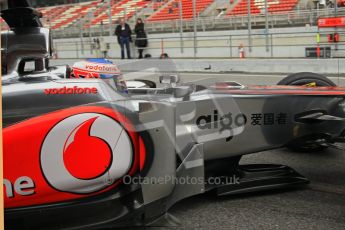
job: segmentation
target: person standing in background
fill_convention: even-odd
[[[96,56],[97,58],[101,57],[100,46],[100,41],[97,37],[96,39],[96,47],[95,45],[96,51]]]
[[[144,27],[144,24],[141,18],[138,18],[135,27],[136,38],[135,43],[136,47],[138,47],[139,59],[142,59],[143,57],[143,53],[145,46],[146,48],[148,44],[147,37]]]
[[[94,57],[97,58],[99,57],[99,40],[96,38],[95,37],[92,41],[91,46],[92,52],[94,52]]]
[[[131,59],[130,50],[130,42],[132,42],[131,36],[132,32],[130,26],[126,23],[124,18],[121,18],[120,20],[120,24],[116,27],[115,34],[116,35],[118,39],[118,43],[120,44],[121,50],[121,59],[124,59],[125,57],[125,48],[126,50],[128,59]]]

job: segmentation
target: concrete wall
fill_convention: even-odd
[[[261,29],[252,31],[252,48],[251,52],[249,51],[248,30],[215,31],[213,32],[198,32],[197,47],[195,55],[194,52],[194,38],[193,33],[183,33],[183,39],[181,39],[179,33],[159,34],[149,34],[149,46],[145,52],[150,54],[154,57],[158,57],[163,52],[168,53],[170,57],[177,58],[188,58],[192,57],[203,58],[239,58],[238,48],[242,43],[245,47],[245,52],[247,57],[280,58],[300,58],[305,57],[305,47],[316,47],[316,39],[317,27],[298,27],[296,28],[288,28],[270,29],[266,48],[266,40],[265,31]],[[55,39],[54,43],[59,58],[79,58],[96,57],[97,53],[91,50],[91,45],[92,38],[73,38],[69,39]],[[332,57],[345,57],[345,29],[337,29],[341,36],[341,43],[338,44],[338,51],[335,51],[335,45],[327,42],[327,33],[333,32],[333,29],[321,29],[321,46],[327,46],[332,48]],[[109,58],[120,58],[120,48],[115,37],[104,37],[105,42],[110,44]],[[134,45],[132,43],[132,53],[136,53]]]

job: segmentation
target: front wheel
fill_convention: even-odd
[[[316,87],[329,86],[336,86],[336,84],[325,76],[319,74],[308,72],[300,72],[302,73],[298,73],[292,74],[290,75],[278,82],[278,85],[283,85],[304,86]],[[302,152],[314,152],[321,151],[327,148],[326,146],[321,146],[315,143],[315,141],[310,141],[314,139],[312,138],[302,138],[300,139],[288,144],[287,145],[286,147],[293,151]]]
[[[321,86],[336,86],[336,84],[325,76],[319,74],[308,72],[300,72],[302,73],[297,73],[289,75],[280,81],[279,80],[278,85],[285,85],[304,86],[302,85],[309,86],[316,86],[314,87]]]
[[[287,144],[286,147],[290,150],[296,152],[302,152],[306,153],[315,152],[320,152],[328,148],[328,146],[322,146],[318,143],[322,142],[321,143],[327,138],[323,138],[322,135],[318,136],[311,135],[311,136],[302,137]]]

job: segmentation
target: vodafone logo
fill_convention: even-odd
[[[41,148],[40,163],[43,174],[49,184],[54,188],[60,191],[78,194],[87,194],[99,191],[107,187],[127,174],[133,163],[133,148],[130,136],[119,123],[112,118],[102,114],[94,113],[83,113],[68,117],[56,124],[49,132],[45,138]]]
[[[106,74],[117,75],[121,74],[121,72],[116,65],[103,63],[104,64],[99,63],[95,63],[86,61],[79,61],[81,62],[76,62],[73,66],[73,73],[74,77],[79,78],[100,78],[100,74]]]
[[[66,87],[66,86],[62,88],[58,88],[44,89],[44,93],[47,95],[53,95],[60,94],[58,95],[69,94],[97,94],[98,92],[97,88],[95,87],[90,88],[88,87],[83,88],[75,86],[73,87]]]
[[[98,65],[86,64],[85,66],[87,70],[92,70],[106,72],[117,72],[120,70],[114,65]]]

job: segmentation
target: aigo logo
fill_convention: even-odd
[[[59,122],[49,131],[44,140],[41,148],[40,163],[43,174],[48,183],[57,190],[70,193],[79,194],[90,194],[104,189],[109,186],[129,172],[134,161],[133,157],[134,153],[133,145],[130,137],[123,127],[115,120],[105,115],[96,113],[83,113],[68,117]]]

